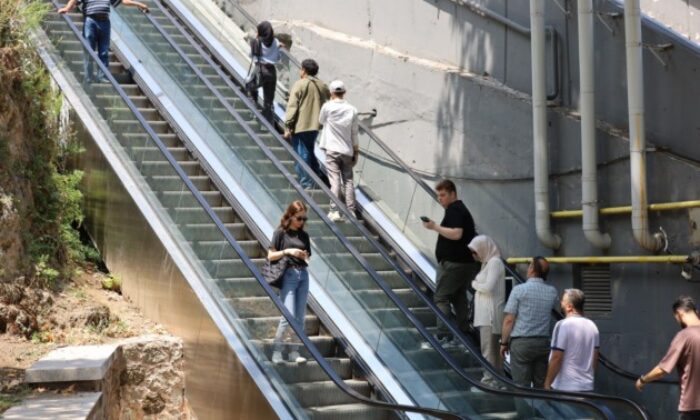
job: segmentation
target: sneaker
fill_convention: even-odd
[[[342,222],[345,220],[341,214],[340,215],[339,211],[330,211],[328,214],[328,218],[333,222]]]
[[[300,355],[298,351],[293,351],[289,353],[288,358],[289,361],[301,364],[307,362],[307,359],[301,356]]]
[[[455,346],[457,345],[452,343],[452,339],[448,337],[445,337],[439,338],[435,336],[435,340],[437,340],[440,345],[444,348],[447,349],[457,347]],[[427,341],[425,341],[421,343],[420,348],[424,350],[427,349],[432,349],[434,348],[432,344]]]
[[[282,363],[283,361],[282,353],[279,351],[274,351],[272,355],[272,363],[277,364]]]

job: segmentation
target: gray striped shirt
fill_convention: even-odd
[[[98,14],[108,14],[110,11],[110,5],[113,7],[117,7],[123,0],[81,0],[81,9],[83,10],[83,14],[87,16]]]

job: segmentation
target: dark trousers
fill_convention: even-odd
[[[441,261],[437,269],[436,284],[436,288],[433,299],[436,306],[445,314],[450,316],[451,312],[450,304],[454,309],[456,317],[456,322],[459,329],[464,332],[468,331],[469,325],[469,310],[467,294],[471,282],[479,271],[479,265],[476,263],[460,263],[445,261]],[[451,336],[448,327],[438,319],[438,327],[437,334],[439,338],[446,336]]]
[[[515,337],[510,340],[510,360],[511,372],[514,382],[520,385],[528,387],[532,385],[536,388],[543,388],[547,370],[550,350],[550,338]]]
[[[268,121],[273,122],[273,105],[277,79],[276,67],[271,64],[258,64],[260,67],[260,71],[258,79],[251,82],[246,86],[249,95],[257,104],[258,98],[258,88],[262,87],[263,91],[263,103],[262,114]]]
[[[520,337],[515,337],[510,339],[510,363],[512,379],[516,384],[527,387],[534,386],[534,388],[543,388],[546,377],[550,348],[550,338]],[[516,408],[518,412],[519,418],[526,418],[534,416],[535,411],[531,405],[532,401],[516,399]]]
[[[96,50],[99,58],[106,68],[109,69],[109,53],[111,29],[111,24],[109,19],[101,20],[96,20],[89,16],[85,18],[83,30],[83,35],[92,50]],[[93,67],[93,59],[87,55],[84,60],[84,80],[88,83],[92,82],[94,78]],[[97,79],[106,79],[106,75],[99,71]]]
[[[295,133],[292,137],[292,145],[295,151],[300,157],[311,169],[314,173],[319,174],[319,164],[314,152],[314,148],[317,136],[318,136],[318,131],[305,131],[307,132]],[[305,188],[315,188],[315,183],[309,174],[296,162],[295,169],[299,178],[299,183]]]

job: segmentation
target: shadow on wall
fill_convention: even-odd
[[[472,113],[470,107],[479,102],[469,98],[467,85],[459,74],[447,73],[444,76],[443,90],[440,95],[440,99],[436,119],[436,128],[439,141],[435,153],[435,167],[437,175],[458,177],[464,175],[461,168],[466,164],[469,149],[477,147],[469,140],[469,117]],[[487,36],[486,31],[480,30],[469,22],[469,18],[482,18],[467,15],[472,13],[464,7],[448,0],[438,0],[434,3],[439,15],[445,15],[452,21],[452,31],[456,39],[461,39],[459,58],[457,64],[460,70],[476,73],[487,73],[486,66],[490,64],[489,56],[493,53],[494,48]]]

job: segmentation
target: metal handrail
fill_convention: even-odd
[[[478,388],[482,388],[494,393],[559,401],[567,397],[557,398],[553,396],[557,392],[541,392],[513,384],[521,392],[494,390],[485,387],[465,374],[462,369],[415,317],[411,311],[400,300],[389,286],[376,273],[360,254],[356,258],[377,284],[411,322],[421,334],[462,378]],[[286,141],[284,141],[245,94],[225,76],[221,70],[173,17],[166,11],[158,0],[156,3],[164,14],[171,22],[222,78],[228,87],[236,93],[248,106],[258,119],[273,134],[315,181],[338,205],[340,211],[345,208],[305,163],[293,151]],[[406,282],[443,321],[455,334],[459,336],[467,348],[480,360],[487,370],[497,373],[485,360],[478,349],[474,349],[472,345],[440,310],[422,292],[412,280],[408,278],[370,234],[352,217],[347,218],[356,226],[395,269]],[[192,69],[230,113],[236,118],[237,113],[228,103],[218,90],[201,72],[172,39],[157,21],[149,17],[152,23],[182,58]],[[276,157],[259,139],[256,133],[250,131],[251,135],[266,155],[309,204],[328,225],[324,213],[307,194]],[[354,248],[345,237],[330,226],[339,239],[354,256]],[[596,405],[589,402],[571,399],[571,401],[588,405],[603,414]],[[614,397],[600,396],[613,401]]]
[[[206,199],[196,187],[159,137],[107,68],[87,43],[76,26],[68,16],[64,15],[62,17],[90,57],[96,62],[99,69],[105,76],[151,139],[212,221],[217,227],[226,240],[268,295],[307,349],[313,358],[330,378],[345,394],[367,405],[389,410],[414,412],[433,416],[444,419],[464,419],[468,417],[440,410],[396,404],[373,400],[363,396],[348,386],[330,365],[306,334],[302,326],[300,326],[272,288],[264,279],[258,269],[209,204]],[[60,7],[55,0],[50,0],[56,9]],[[153,22],[149,14],[145,15]]]
[[[636,374],[621,367],[606,357],[601,353],[599,353],[599,357],[601,364],[613,372],[628,379],[636,381],[640,376],[640,374]],[[520,274],[509,265],[505,259],[502,260],[508,274],[512,276],[519,284],[525,283],[527,281]],[[650,383],[655,383],[671,385],[678,385],[679,382],[668,379],[660,379]],[[560,312],[553,309],[552,312],[552,316],[559,321],[565,317]]]

